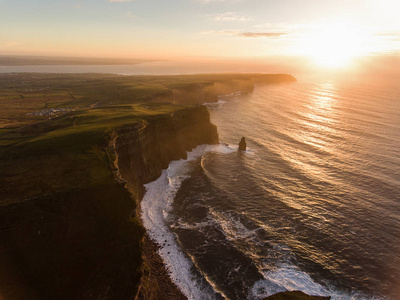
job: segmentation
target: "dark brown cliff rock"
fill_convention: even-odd
[[[142,263],[142,247],[144,232],[135,210],[140,200],[143,184],[156,179],[171,160],[185,158],[186,152],[200,144],[219,142],[216,127],[210,123],[209,114],[204,106],[199,107],[179,109],[170,114],[162,114],[146,117],[137,123],[126,125],[114,130],[110,133],[107,151],[110,161],[104,160],[101,164],[101,170],[109,174],[104,182],[93,181],[92,185],[76,188],[72,187],[68,189],[15,203],[0,206],[0,298],[7,300],[12,299],[135,299],[141,281],[147,281],[152,288],[145,293],[149,298],[162,294],[165,290],[173,299],[178,292],[165,283],[156,289],[153,278],[153,270]],[[86,173],[65,172],[63,179],[67,179],[72,176],[90,176],[92,171],[88,169]],[[57,148],[52,152],[34,154],[43,159],[57,157]],[[113,168],[120,178],[119,182],[113,180],[109,166],[113,166],[115,160],[119,169]],[[46,186],[46,180],[45,176],[36,187],[41,189]],[[129,192],[124,186],[124,181],[129,186]],[[56,163],[53,168],[58,169]]]
[[[215,144],[219,142],[216,126],[210,123],[209,113],[203,105],[193,108],[180,110],[168,115],[152,117],[132,126],[126,126],[114,132],[110,140],[110,145],[116,155],[115,164],[118,170],[118,177],[124,181],[137,202],[137,208],[136,215],[140,214],[140,200],[143,194],[143,184],[153,181],[161,175],[161,170],[168,167],[170,161],[188,157],[186,153],[201,144]],[[136,299],[182,299],[186,298],[170,282],[161,260],[155,252],[156,245],[146,236],[143,240],[143,254],[144,262],[142,268],[142,276],[138,294]]]
[[[332,298],[330,297],[316,296],[311,296],[304,293],[300,291],[289,291],[287,292],[282,292],[265,298],[262,300],[328,300]]]
[[[115,131],[111,140],[112,147],[117,155],[116,160],[120,178],[127,182],[128,186],[133,189],[140,185],[150,182],[158,178],[161,174],[162,169],[167,168],[170,161],[188,157],[186,152],[201,144],[214,144],[218,143],[218,135],[216,126],[210,123],[210,118],[206,107],[202,106],[191,108],[183,109],[168,115],[150,117],[133,126],[126,126]]]

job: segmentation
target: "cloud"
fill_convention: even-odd
[[[285,35],[288,35],[288,33],[280,32],[243,32],[236,34],[239,36],[249,38],[266,38],[264,37],[273,38],[278,38]]]
[[[241,22],[245,21],[249,21],[253,20],[252,18],[247,16],[241,15],[237,13],[233,12],[225,12],[227,13],[218,14],[213,16],[212,19],[216,21],[237,21]]]
[[[129,2],[132,0],[109,0],[109,2]]]
[[[283,36],[290,35],[290,33],[280,32],[243,32],[236,30],[231,30],[226,29],[222,30],[208,30],[200,31],[199,34],[204,35],[226,35],[242,37],[249,38],[279,38]]]

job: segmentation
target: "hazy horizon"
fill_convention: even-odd
[[[392,0],[377,1],[369,0],[346,1],[342,0],[333,2],[305,0],[281,1],[280,2],[255,0],[176,0],[163,2],[155,0],[103,0],[43,1],[31,2],[26,0],[4,1],[0,2],[0,14],[3,24],[0,37],[0,55],[43,56],[140,60],[230,60],[273,59],[280,56],[290,60],[294,57],[310,59],[317,65],[330,68],[347,67],[354,58],[375,55],[391,55],[398,56],[400,52],[400,21],[396,14],[400,8],[400,4]]]

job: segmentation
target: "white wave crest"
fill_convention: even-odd
[[[159,253],[163,260],[171,278],[174,282],[189,299],[214,299],[215,297],[211,288],[201,283],[200,279],[196,279],[192,271],[194,265],[188,256],[181,251],[177,243],[174,235],[167,226],[166,221],[169,216],[174,198],[182,183],[190,174],[190,162],[198,159],[208,152],[230,153],[235,150],[226,145],[202,145],[187,153],[189,158],[171,162],[167,170],[163,170],[161,175],[157,180],[145,185],[146,191],[141,203],[141,217],[145,228],[150,238],[160,246]]]
[[[294,265],[290,264],[283,264],[274,270],[262,272],[265,279],[257,281],[253,286],[250,292],[248,299],[262,299],[268,296],[281,292],[298,290],[310,295],[319,296],[331,296],[332,300],[369,300],[373,299],[378,300],[378,298],[371,298],[358,292],[348,293],[329,287],[325,287],[313,280],[310,275],[304,272]]]
[[[218,102],[210,102],[204,103],[202,104],[208,108],[213,109],[220,109],[227,101],[220,99],[219,98]]]

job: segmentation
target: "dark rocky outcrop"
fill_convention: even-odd
[[[310,296],[300,291],[292,291],[288,292],[282,292],[265,298],[262,300],[328,300],[332,298],[330,297],[314,296]]]
[[[62,191],[58,193],[0,207],[0,294],[2,299],[99,299],[111,296],[115,299],[133,298],[137,290],[137,284],[140,278],[141,256],[139,242],[143,234],[142,229],[130,221],[130,213],[135,205],[126,189],[120,184],[116,183],[111,185],[101,185],[91,188]]]
[[[239,143],[239,150],[242,151],[246,151],[247,147],[246,140],[245,142],[245,137],[242,137],[240,142]]]

